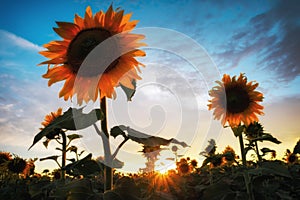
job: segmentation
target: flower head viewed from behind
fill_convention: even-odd
[[[137,24],[136,20],[130,21],[131,14],[124,15],[124,10],[114,10],[111,5],[106,13],[100,11],[93,15],[90,7],[87,7],[84,18],[75,14],[74,23],[64,22],[57,22],[58,27],[53,30],[64,39],[61,41],[53,41],[43,46],[48,49],[39,53],[50,59],[40,64],[48,64],[48,71],[42,77],[49,79],[48,85],[50,86],[54,83],[61,81],[65,81],[64,85],[59,94],[59,97],[64,97],[64,101],[70,99],[77,93],[77,101],[80,106],[83,101],[87,102],[91,100],[94,101],[99,97],[115,98],[116,95],[114,90],[117,86],[122,85],[128,88],[134,89],[133,80],[141,79],[136,71],[140,71],[139,66],[144,66],[134,58],[140,56],[145,56],[145,52],[136,48],[146,45],[138,40],[144,39],[143,35],[129,33]],[[84,67],[88,66],[86,70],[80,69],[87,57],[99,44],[104,45],[104,48],[100,52],[96,51],[96,60],[91,63],[87,63]]]
[[[243,122],[247,126],[253,122],[258,120],[257,115],[261,115],[264,113],[262,111],[263,107],[258,103],[263,101],[263,94],[255,90],[258,86],[258,83],[254,83],[253,81],[247,82],[247,78],[242,73],[237,79],[235,75],[231,78],[229,75],[225,74],[224,75],[221,82],[217,80],[218,86],[213,87],[208,94],[212,97],[208,106],[210,111],[214,109],[213,115],[214,114],[215,119],[221,119],[224,126],[228,122],[231,127],[235,127],[239,126]]]
[[[53,120],[62,115],[62,108],[57,108],[59,109],[55,112],[51,112],[50,114],[46,115],[44,120],[41,124],[45,127],[52,123],[53,121]],[[40,128],[41,130],[44,128]]]
[[[59,109],[55,112],[51,112],[50,114],[46,115],[44,120],[41,124],[45,127],[39,129],[42,130],[46,127],[50,125],[56,118],[62,115],[62,108],[57,108]],[[59,134],[61,130],[62,129],[55,129],[50,132],[50,133],[46,135],[46,142],[45,140],[44,144],[47,148],[47,146],[50,140],[56,138]]]

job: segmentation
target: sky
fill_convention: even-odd
[[[133,12],[131,20],[140,20],[134,32],[144,34],[147,47],[142,48],[148,55],[138,60],[146,65],[141,74],[142,80],[138,82],[136,93],[131,102],[127,102],[126,97],[120,88],[116,88],[117,94],[116,100],[108,100],[109,127],[122,124],[148,134],[168,138],[173,137],[190,145],[190,148],[181,148],[178,153],[201,161],[200,152],[204,150],[209,139],[214,138],[217,144],[217,151],[221,152],[229,144],[239,153],[238,141],[230,130],[222,128],[219,121],[213,120],[212,112],[207,110],[208,92],[216,80],[220,80],[223,74],[236,75],[243,73],[251,80],[256,80],[259,84],[258,90],[264,93],[264,115],[259,118],[266,131],[283,142],[279,146],[266,142],[258,145],[276,149],[280,160],[287,148],[292,149],[300,137],[300,54],[300,4],[297,0],[279,1],[194,1],[190,0],[176,1],[96,1],[92,0],[54,1],[28,1],[14,0],[1,2],[0,25],[0,151],[8,151],[25,158],[43,157],[60,153],[54,149],[57,145],[53,141],[46,150],[41,141],[28,152],[28,147],[32,144],[33,138],[38,132],[45,115],[62,107],[65,112],[69,107],[77,107],[75,101],[65,101],[57,96],[63,84],[59,82],[48,88],[47,81],[41,77],[47,71],[47,66],[36,66],[41,62],[47,60],[37,52],[43,50],[43,45],[53,40],[61,40],[51,28],[56,27],[55,21],[65,21],[72,22],[75,12],[83,17],[86,6],[91,6],[93,12],[107,9],[112,2],[113,7],[124,9],[126,13]],[[127,142],[116,157],[124,163],[123,171],[134,172],[145,166],[145,159],[141,154],[142,146],[133,142]],[[101,139],[92,127],[76,132],[84,136],[74,143],[87,153],[92,153],[94,158],[103,155]],[[170,150],[163,150],[161,154],[160,167],[171,166],[172,162],[165,159],[174,156]],[[36,161],[37,171],[56,167],[53,161]],[[112,150],[121,142],[121,138],[112,139]],[[100,104],[89,102],[86,108],[95,108]]]

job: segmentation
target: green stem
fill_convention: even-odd
[[[76,159],[78,162],[79,158],[77,151],[75,152],[76,154]]]
[[[244,147],[243,138],[242,134],[239,135],[239,140],[241,152],[243,166],[246,166],[246,156]]]
[[[105,191],[110,190],[112,189],[113,183],[113,171],[111,167],[112,163],[112,157],[110,148],[109,137],[107,121],[107,112],[106,97],[103,97],[100,101],[100,106],[102,113],[103,111],[104,117],[102,121],[101,119],[101,128],[104,135],[102,133],[101,135],[103,143],[105,164],[104,175],[104,181],[105,179],[104,185],[104,189]]]
[[[254,200],[254,196],[252,190],[251,184],[249,176],[247,169],[245,169],[244,174],[244,179],[249,200]],[[242,133],[238,135],[239,139],[240,145],[242,160],[243,166],[246,167],[246,155],[243,141],[243,137]]]
[[[256,152],[258,159],[259,163],[260,162],[262,161],[261,154],[260,156],[259,151],[257,141],[255,141]]]
[[[64,170],[66,163],[66,149],[67,147],[66,142],[67,142],[66,135],[64,131],[61,131],[62,139],[62,158],[61,173],[61,177],[64,181],[65,177],[65,168]]]

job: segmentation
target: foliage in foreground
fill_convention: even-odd
[[[1,152],[0,199],[22,199],[34,200],[43,199],[47,200],[58,199],[66,199],[70,200],[77,199],[113,200],[117,199],[150,199],[154,200],[159,199],[166,200],[187,199],[191,200],[196,199],[221,199],[225,200],[238,199],[247,199],[247,189],[244,181],[245,171],[248,174],[253,194],[255,199],[267,200],[280,199],[289,200],[300,199],[300,182],[299,141],[293,151],[287,150],[285,158],[285,161],[264,159],[259,162],[248,162],[246,167],[242,166],[237,159],[233,150],[228,147],[221,153],[211,153],[206,155],[206,159],[199,168],[196,161],[189,158],[183,158],[178,161],[176,170],[171,170],[165,174],[155,173],[157,172],[124,175],[116,172],[114,174],[114,189],[109,191],[104,192],[104,182],[101,165],[97,166],[95,162],[88,156],[76,162],[72,165],[67,166],[68,175],[65,180],[59,179],[60,171],[55,169],[51,175],[46,169],[42,175],[31,172],[25,176],[24,167],[16,164],[16,159],[23,159],[16,156],[13,158],[9,153]],[[19,170],[8,166],[15,162],[15,166],[19,166]],[[33,160],[28,160],[27,163],[33,162]]]

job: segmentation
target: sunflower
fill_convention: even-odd
[[[245,131],[246,135],[249,140],[253,139],[258,138],[264,135],[264,129],[262,125],[258,122],[257,123],[256,121],[252,123],[248,126],[247,126]]]
[[[3,162],[4,163],[8,161],[12,160],[12,155],[8,152],[2,152],[1,150],[0,155],[0,166]]]
[[[50,124],[58,117],[62,115],[62,108],[57,108],[59,109],[55,112],[52,112],[49,114],[45,116],[44,120],[41,124],[45,127],[46,127]],[[42,130],[45,128],[39,128]]]
[[[224,151],[222,152],[223,156],[223,163],[225,163],[232,164],[237,157],[233,148],[228,145],[229,146],[225,147]]]
[[[138,41],[145,37],[142,35],[129,33],[137,24],[138,20],[130,21],[131,14],[124,15],[124,10],[114,10],[111,5],[106,13],[100,11],[93,15],[91,8],[87,6],[84,19],[76,14],[74,19],[74,23],[64,22],[56,22],[58,27],[53,30],[64,39],[61,41],[53,41],[43,46],[48,50],[39,53],[50,59],[39,65],[48,64],[48,72],[42,76],[48,80],[48,86],[60,81],[65,81],[64,85],[59,93],[59,97],[64,97],[64,100],[71,99],[73,95],[77,94],[77,100],[79,105],[90,100],[96,101],[100,93],[100,97],[116,98],[114,88],[120,85],[133,89],[133,84],[134,80],[141,79],[137,72],[140,71],[139,66],[144,66],[134,58],[140,56],[145,56],[145,52],[136,48],[146,45]],[[86,59],[89,53],[93,59]]]
[[[45,127],[39,129],[42,130],[49,125],[58,117],[62,115],[62,108],[57,108],[59,109],[55,112],[51,112],[50,114],[46,115],[43,122],[41,124]],[[50,140],[56,138],[60,133],[61,129],[60,129],[57,128],[53,130],[46,135],[47,140],[42,143],[47,147]]]
[[[262,108],[264,107],[257,103],[262,102],[263,98],[263,94],[254,90],[258,87],[258,83],[252,82],[247,82],[247,78],[241,73],[239,77],[233,76],[232,79],[229,75],[225,74],[222,79],[222,82],[216,81],[218,84],[218,86],[213,87],[209,94],[213,99],[209,100],[210,104],[208,106],[210,110],[214,109],[214,117],[218,120],[222,117],[222,124],[225,125],[227,121],[231,127],[235,127],[239,126],[243,122],[247,126],[251,123],[258,120],[257,115],[263,115]]]
[[[11,160],[10,161],[7,166],[9,171],[13,172],[14,173],[22,173],[25,169],[27,164],[26,160],[25,160],[21,158],[17,157]]]

